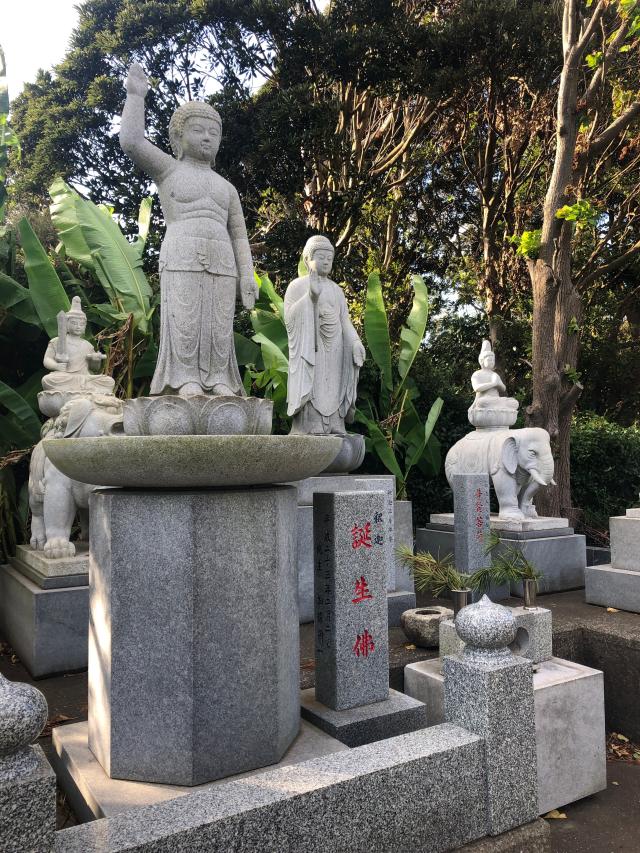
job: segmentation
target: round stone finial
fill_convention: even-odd
[[[512,656],[507,646],[514,641],[516,634],[515,621],[510,610],[491,601],[485,594],[479,602],[465,607],[457,614],[455,621],[456,631],[465,644],[464,654],[497,661],[502,658],[508,659]]]
[[[0,675],[0,779],[9,780],[29,771],[37,765],[36,755],[29,748],[29,744],[36,740],[47,720],[48,708],[44,695],[33,686],[19,682],[13,682]]]

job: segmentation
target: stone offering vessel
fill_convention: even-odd
[[[290,282],[285,295],[284,312],[289,344],[288,415],[292,417],[291,434],[320,435],[338,435],[343,437],[343,448],[329,470],[335,472],[352,470],[360,465],[364,456],[364,440],[360,435],[347,435],[345,424],[354,420],[359,372],[365,360],[365,349],[350,319],[346,300],[342,289],[329,278],[334,258],[334,247],[326,237],[317,234],[308,240],[303,251],[303,258],[309,270],[308,274]]]
[[[506,391],[504,384],[494,369],[495,361],[490,342],[484,340],[479,358],[481,368],[472,375],[472,384],[477,396],[468,413],[469,420],[477,429],[466,435],[449,450],[445,462],[445,473],[451,486],[455,474],[490,474],[499,504],[499,519],[506,521],[520,521],[538,517],[532,500],[539,488],[554,484],[554,464],[548,431],[540,428],[509,429],[517,419],[518,400],[500,396],[500,391]]]

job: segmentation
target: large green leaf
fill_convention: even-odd
[[[19,393],[0,380],[0,404],[9,411],[9,416],[2,419],[1,431],[3,442],[9,438],[10,442],[23,447],[27,447],[37,443],[40,438],[41,421],[34,410]]]
[[[400,334],[401,342],[398,364],[398,371],[402,380],[406,378],[421,344],[424,338],[429,310],[428,291],[421,276],[415,275],[410,279],[414,290],[413,304],[406,324],[402,329]]]
[[[272,339],[261,333],[254,335],[253,340],[260,345],[264,363],[267,370],[275,369],[282,373],[288,373],[288,358]]]
[[[234,331],[234,339],[235,351],[238,364],[242,366],[249,364],[256,365],[260,356],[260,347],[253,341]]]
[[[309,274],[309,270],[302,254],[301,255],[298,264],[298,276],[301,277],[305,276]]]
[[[288,338],[286,328],[283,322],[277,314],[259,308],[255,308],[250,312],[251,322],[254,330],[256,334],[260,334],[272,341],[285,355],[288,355]]]
[[[405,472],[407,477],[411,468],[416,465],[423,453],[431,437],[433,430],[442,410],[443,402],[442,398],[437,398],[431,407],[424,425],[423,438],[422,442],[416,447],[414,447],[412,451],[408,456],[406,460]]]
[[[138,233],[133,245],[141,259],[147,241],[151,222],[151,215],[153,199],[149,196],[143,199],[140,205],[137,222],[138,226]]]
[[[61,310],[68,311],[70,307],[69,299],[59,278],[44,248],[38,239],[27,219],[23,217],[18,224],[22,247],[24,254],[24,268],[29,284],[29,290],[34,307],[43,326],[50,338],[57,336],[57,315]]]
[[[259,296],[260,302],[267,301],[270,308],[282,321],[284,317],[284,300],[279,295],[267,274],[260,276],[254,274],[259,286]]]
[[[392,361],[390,340],[387,315],[384,303],[380,278],[378,272],[373,272],[368,277],[365,309],[364,314],[364,326],[367,344],[369,350],[376,364],[380,370],[382,386],[390,395],[393,388]]]
[[[8,310],[10,314],[23,321],[38,326],[42,326],[40,319],[34,307],[29,289],[23,286],[10,276],[0,271],[0,306]]]
[[[399,484],[403,484],[405,479],[397,460],[393,450],[390,446],[387,439],[376,423],[367,417],[362,411],[358,409],[355,414],[355,419],[366,426],[368,433],[370,447],[376,454],[387,469],[396,476]]]
[[[48,190],[54,202],[51,206],[51,216],[67,254],[96,275],[103,286],[114,308],[120,313],[133,315],[134,325],[145,335],[149,325],[151,288],[142,269],[142,261],[138,247],[127,240],[108,211],[84,199],[61,179],[56,179]]]

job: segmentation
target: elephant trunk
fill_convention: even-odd
[[[529,469],[529,473],[532,479],[540,485],[542,486],[546,486],[554,484],[553,478],[554,470],[553,459],[548,460],[540,460],[540,465]]]

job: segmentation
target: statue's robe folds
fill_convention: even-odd
[[[316,304],[311,300],[309,275],[291,281],[285,296],[284,311],[289,343],[288,415],[293,417],[292,432],[329,434],[345,434],[345,421],[352,422],[355,410],[359,370],[353,359],[354,344],[360,340],[349,318],[346,300],[340,286],[327,279],[320,281],[320,293]]]

